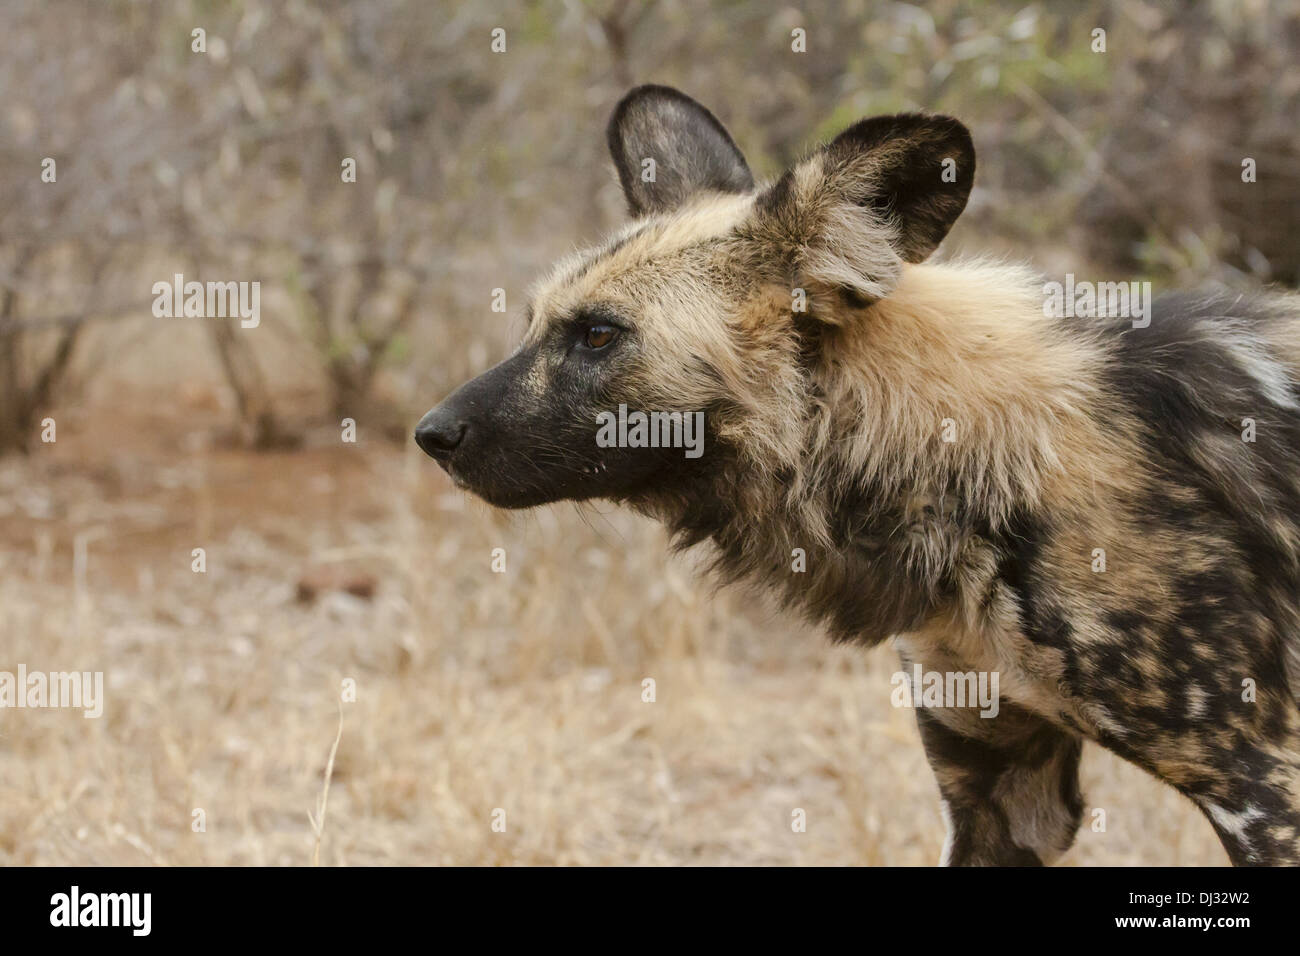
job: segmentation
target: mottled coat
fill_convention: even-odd
[[[1082,741],[1093,740],[1173,785],[1203,808],[1235,863],[1300,863],[1300,306],[1295,296],[1216,294],[1159,297],[1145,329],[1126,319],[1048,317],[1042,279],[1023,268],[988,262],[926,263],[966,204],[976,168],[969,132],[947,116],[903,115],[862,120],[774,182],[757,186],[732,138],[705,108],[668,87],[638,87],[618,105],[608,140],[634,220],[610,241],[560,264],[531,296],[528,331],[516,355],[463,387],[423,418],[415,438],[463,486],[504,508],[603,496],[661,518],[684,547],[708,541],[723,576],[760,582],[842,640],[872,645],[892,637],[910,670],[999,673],[1002,705],[992,720],[969,708],[918,708],[918,721],[951,826],[944,860],[964,864],[1048,863],[1071,845],[1083,810],[1076,776]],[[706,453],[695,461],[670,448],[600,448],[593,439],[597,413],[616,407],[706,412]]]

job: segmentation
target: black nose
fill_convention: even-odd
[[[463,440],[468,426],[452,410],[439,406],[427,413],[417,425],[414,435],[415,442],[428,455],[441,463],[446,461]]]

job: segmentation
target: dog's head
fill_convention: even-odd
[[[825,333],[850,322],[869,320],[870,304],[891,293],[905,264],[922,261],[934,250],[965,206],[974,176],[974,152],[967,129],[949,117],[906,114],[861,120],[772,183],[759,188],[733,139],[710,111],[675,89],[642,85],[621,100],[608,125],[608,142],[633,220],[605,244],[565,260],[532,292],[524,341],[512,357],[463,385],[421,419],[414,440],[462,486],[501,507],[526,507],[561,499],[630,498],[673,490],[710,467],[776,467],[799,455],[809,406],[815,399],[810,373]]]

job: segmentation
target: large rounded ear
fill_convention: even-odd
[[[938,115],[902,114],[864,119],[848,128],[826,147],[826,185],[857,204],[871,209],[898,229],[894,243],[903,261],[916,263],[927,258],[941,242],[966,205],[974,180],[975,154],[969,130],[955,118]]]
[[[672,210],[698,190],[740,193],[753,189],[753,177],[740,150],[720,122],[698,102],[671,87],[646,85],[634,88],[618,104],[608,125],[607,140],[632,216]]]
[[[970,135],[962,124],[951,117],[904,114],[861,120],[785,174],[758,197],[748,233],[768,256],[775,255],[803,288],[828,287],[849,291],[857,298],[872,302],[889,294],[900,277],[903,264],[921,262],[936,249],[966,205],[974,177],[975,157]]]

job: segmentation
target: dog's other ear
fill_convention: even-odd
[[[607,129],[608,143],[632,216],[672,210],[698,190],[740,193],[753,189],[753,178],[744,157],[722,124],[704,106],[674,88],[645,84],[630,91],[616,106]]]
[[[870,209],[897,227],[895,245],[904,262],[921,262],[935,250],[965,207],[975,178],[975,153],[969,130],[955,118],[939,115],[900,114],[863,119],[843,132],[826,147],[826,179],[829,186],[854,203]]]
[[[800,287],[820,286],[845,289],[867,302],[887,296],[900,278],[904,264],[921,262],[933,252],[967,204],[974,177],[975,157],[970,135],[962,124],[951,117],[904,114],[863,119],[786,173],[758,197],[748,232],[768,254],[775,252],[784,268],[790,269]]]

